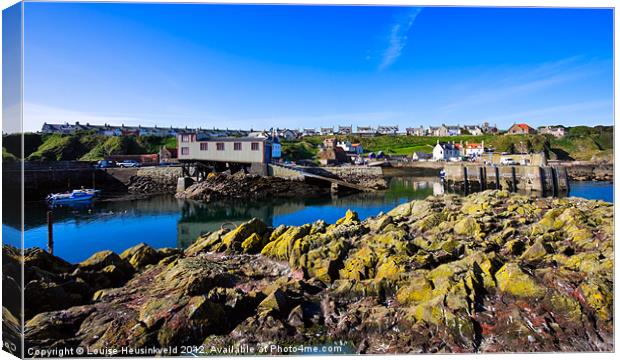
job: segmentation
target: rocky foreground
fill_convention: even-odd
[[[464,197],[447,195],[404,204],[385,214],[361,222],[353,211],[331,226],[321,221],[309,225],[271,228],[255,218],[231,231],[225,229],[204,235],[185,251],[170,249],[155,250],[141,243],[119,255],[104,251],[77,265],[72,265],[33,248],[26,251],[26,346],[41,349],[79,345],[91,349],[130,347],[198,345],[201,353],[261,344],[276,344],[275,352],[287,352],[285,345],[341,344],[341,351],[365,353],[585,351],[613,351],[613,207],[608,203],[578,199],[539,199],[497,191],[488,191]],[[17,261],[17,255],[4,247],[5,270]]]
[[[177,198],[203,201],[207,202],[228,199],[242,199],[255,200],[281,198],[293,198],[316,197],[329,194],[329,188],[313,185],[300,181],[288,180],[276,177],[265,177],[238,172],[237,174],[230,175],[223,173],[211,173],[204,181],[191,185],[184,191],[176,194]]]

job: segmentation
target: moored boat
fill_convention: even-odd
[[[78,190],[74,190],[70,193],[57,193],[48,195],[46,199],[49,204],[53,205],[69,204],[90,202],[97,196],[100,191],[93,189],[80,189]]]

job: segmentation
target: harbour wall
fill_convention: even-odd
[[[139,176],[151,178],[155,182],[167,183],[171,182],[176,184],[177,179],[181,174],[181,169],[177,167],[157,167],[96,169],[90,162],[68,161],[58,161],[54,162],[31,162],[3,163],[2,169],[3,187],[3,196],[19,199],[21,195],[22,179],[22,163],[23,165],[23,181],[24,197],[26,201],[40,200],[50,193],[70,191],[82,187],[100,189],[107,193],[125,192],[132,176]]]
[[[449,187],[461,188],[466,193],[472,191],[491,189],[503,189],[513,191],[538,192],[546,196],[556,195],[568,191],[570,187],[568,173],[565,167],[537,166],[510,166],[478,165],[449,164],[445,166],[445,181]]]

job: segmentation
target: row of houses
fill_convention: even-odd
[[[123,124],[120,126],[116,126],[108,124],[101,125],[85,124],[81,124],[80,122],[70,123],[65,122],[60,124],[43,123],[41,132],[45,134],[53,134],[70,135],[80,132],[89,131],[100,135],[109,136],[145,136],[168,137],[175,137],[179,134],[192,132],[197,133],[207,133],[212,137],[247,136],[248,132],[242,130],[190,128],[160,127],[156,126],[150,127],[138,125],[139,126],[127,126]]]
[[[500,133],[496,125],[491,126],[487,121],[481,125],[448,125],[444,124],[436,127],[430,126],[426,128],[422,126],[415,128],[406,128],[406,135],[417,136],[439,136],[443,137],[447,136],[470,135],[495,134]]]
[[[371,126],[356,126],[355,131],[352,125],[342,126],[334,127],[320,127],[318,130],[314,128],[305,128],[302,130],[297,132],[301,137],[306,136],[312,136],[321,135],[325,136],[338,135],[395,135],[399,133],[399,125],[381,125],[375,128]]]
[[[101,135],[110,136],[142,136],[175,137],[181,133],[206,133],[211,137],[243,137],[256,132],[252,130],[247,131],[243,130],[189,128],[135,126],[115,126],[108,124],[100,125],[82,124],[77,122],[57,124],[44,123],[41,132],[47,134],[59,134],[68,135],[83,131],[91,131]],[[400,134],[398,125],[381,125],[375,128],[370,126],[357,126],[355,130],[352,125],[344,126],[340,125],[337,129],[333,127],[322,127],[318,130],[311,128],[305,128],[301,130],[293,129],[282,129],[278,128],[269,130],[269,134],[289,141],[307,136],[320,135],[324,136],[341,135],[359,135],[363,136],[386,135],[395,135]],[[411,128],[405,128],[405,134],[413,136],[436,136],[440,137],[466,135],[498,134],[499,130],[495,125],[491,126],[486,122],[480,125],[447,125]],[[560,126],[555,127],[549,126],[541,127],[537,130],[524,123],[511,125],[506,134],[531,134],[535,133],[548,134],[560,138],[565,135],[565,129]]]

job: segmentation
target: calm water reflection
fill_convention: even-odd
[[[430,195],[442,192],[442,188],[435,178],[423,179],[406,177],[392,178],[388,191],[356,194],[350,196],[319,199],[303,199],[252,202],[222,202],[206,204],[197,202],[178,200],[171,196],[163,196],[142,200],[100,203],[81,209],[62,208],[54,210],[54,254],[73,262],[80,262],[95,252],[108,249],[119,252],[140,242],[145,242],[154,247],[187,247],[202,233],[219,229],[223,223],[230,222],[237,224],[256,217],[275,227],[281,224],[300,225],[322,219],[331,224],[344,215],[347,209],[355,210],[362,219],[387,211],[399,204],[415,199],[423,199]],[[46,207],[39,203],[29,203],[26,208],[25,219],[25,247],[36,246],[46,248],[47,240]],[[601,194],[613,193],[612,185],[602,186],[598,183],[595,191],[587,186],[573,186],[572,195],[613,201],[613,197],[596,197]],[[20,241],[18,227],[19,219],[14,219],[15,223],[3,224],[3,242],[19,246]]]

